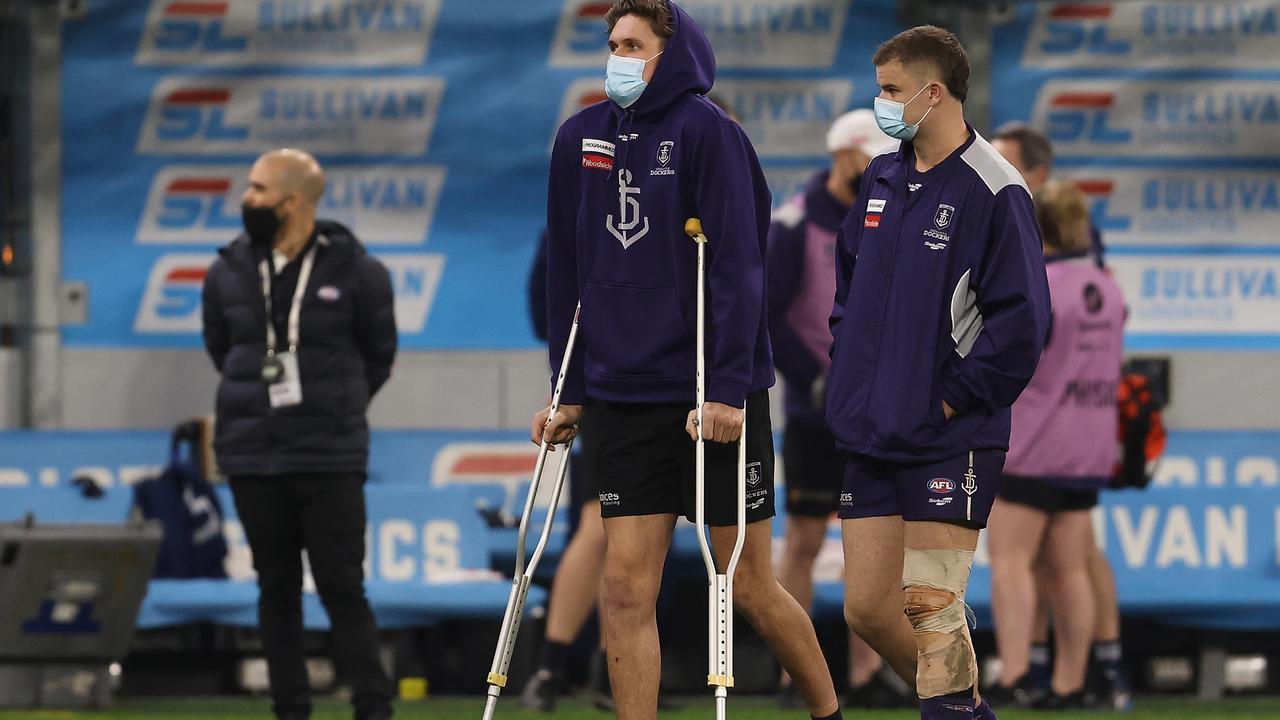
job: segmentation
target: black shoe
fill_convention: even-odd
[[[898,678],[888,676],[889,671],[885,668],[875,674],[864,684],[856,688],[850,688],[845,697],[845,707],[864,709],[884,709],[917,708],[918,700],[901,681],[892,682]]]
[[[1065,695],[1060,695],[1052,691],[1036,700],[1031,706],[1036,709],[1053,710],[1083,710],[1088,709],[1084,688]]]
[[[1133,694],[1127,677],[1121,667],[1103,668],[1099,667],[1091,672],[1087,687],[1087,694],[1091,704],[1102,709],[1120,712],[1127,712],[1133,709]]]
[[[561,686],[561,680],[551,671],[544,668],[535,672],[526,685],[521,695],[521,704],[527,709],[545,712],[553,711],[557,702]]]
[[[1010,687],[998,684],[981,687],[981,693],[984,698],[989,700],[992,706],[1029,708],[1048,694],[1048,691],[1036,684],[1028,675],[1024,675]]]

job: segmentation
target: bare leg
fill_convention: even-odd
[[[858,688],[869,682],[875,674],[879,672],[884,665],[884,661],[869,644],[864,641],[855,633],[850,630],[849,637],[849,683],[851,688]]]
[[[813,592],[812,572],[814,563],[823,543],[826,533],[827,521],[825,517],[813,517],[797,515],[788,515],[785,537],[785,546],[778,572],[777,580],[806,611],[811,608]]]
[[[621,720],[653,720],[656,716],[661,664],[655,609],[664,564],[676,518],[670,514],[611,518],[602,521],[607,540],[603,583],[604,613],[610,676],[617,716]]]
[[[578,528],[566,548],[559,565],[551,589],[545,634],[548,641],[567,644],[573,643],[596,604],[600,593],[600,580],[605,554],[605,538],[599,502],[593,500],[583,504]]]
[[[842,527],[845,568],[845,618],[851,629],[877,652],[910,687],[915,688],[917,650],[913,630],[902,610],[905,604],[902,583],[904,535],[904,524],[899,515],[843,520]]]
[[[1112,568],[1105,554],[1098,548],[1091,538],[1092,548],[1089,552],[1088,570],[1096,608],[1096,621],[1092,639],[1096,642],[1120,641],[1120,616],[1118,606],[1118,597]]]
[[[1094,600],[1088,573],[1089,549],[1093,546],[1089,511],[1072,511],[1053,514],[1050,521],[1045,544],[1045,557],[1050,576],[1054,602],[1055,658],[1052,687],[1056,694],[1065,695],[1083,689],[1088,658],[1094,627]]]
[[[778,582],[773,573],[771,553],[771,519],[748,524],[741,557],[735,573],[733,597],[735,608],[742,613],[769,646],[786,671],[790,673],[796,688],[807,704],[812,715],[822,717],[835,712],[839,705],[830,673],[810,620],[804,609]],[[729,559],[737,532],[736,527],[712,527],[710,535],[718,568],[723,569]],[[611,634],[608,646],[612,649],[614,641]]]
[[[997,644],[1002,667],[999,683],[1007,687],[1012,686],[1027,673],[1037,598],[1036,586],[1033,569],[1049,518],[1045,513],[1030,507],[997,498],[992,509],[988,531],[991,559],[992,605]]]
[[[783,556],[778,571],[777,580],[807,612],[811,611],[813,591],[812,571],[815,560],[821,548],[826,532],[826,518],[789,514],[786,525]],[[782,676],[782,685],[790,684],[789,676],[784,669]]]

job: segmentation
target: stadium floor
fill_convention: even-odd
[[[107,711],[0,710],[0,720],[238,720],[252,718],[270,719],[266,700],[218,697],[214,698],[148,699],[124,699]],[[1140,698],[1137,709],[1129,713],[1058,713],[1012,710],[999,713],[1002,720],[1032,719],[1037,720],[1216,720],[1223,717],[1232,720],[1275,720],[1280,717],[1280,697],[1236,699],[1202,703],[1183,697]],[[482,715],[483,701],[480,697],[451,697],[399,703],[396,715],[397,720],[435,720],[478,719]],[[545,714],[523,710],[514,697],[498,707],[497,720],[606,720],[612,716],[593,709],[585,701],[565,700],[554,713]],[[769,698],[749,697],[738,699],[729,698],[729,716],[732,720],[801,719],[808,717],[803,711],[779,711]],[[661,714],[661,718],[675,720],[702,720],[714,716],[710,699],[689,697],[683,710]],[[312,720],[346,720],[351,717],[349,705],[326,698],[317,704]],[[919,715],[909,711],[846,712],[848,720],[912,720]]]

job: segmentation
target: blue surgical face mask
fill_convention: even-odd
[[[905,107],[931,85],[927,84],[905,103],[898,102],[878,97],[874,101],[874,111],[877,123],[883,132],[891,137],[905,141],[911,140],[916,134],[919,127],[932,109],[931,106],[916,124],[907,124],[904,120]]]
[[[605,91],[608,97],[625,109],[637,101],[647,86],[643,76],[645,65],[663,53],[661,51],[647,60],[610,55],[606,69]]]

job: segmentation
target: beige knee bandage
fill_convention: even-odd
[[[920,550],[906,549],[904,559],[903,583],[905,594],[905,612],[915,631],[918,649],[917,688],[919,697],[923,699],[964,691],[975,685],[977,677],[976,661],[966,620],[964,599],[974,552],[957,550]]]

